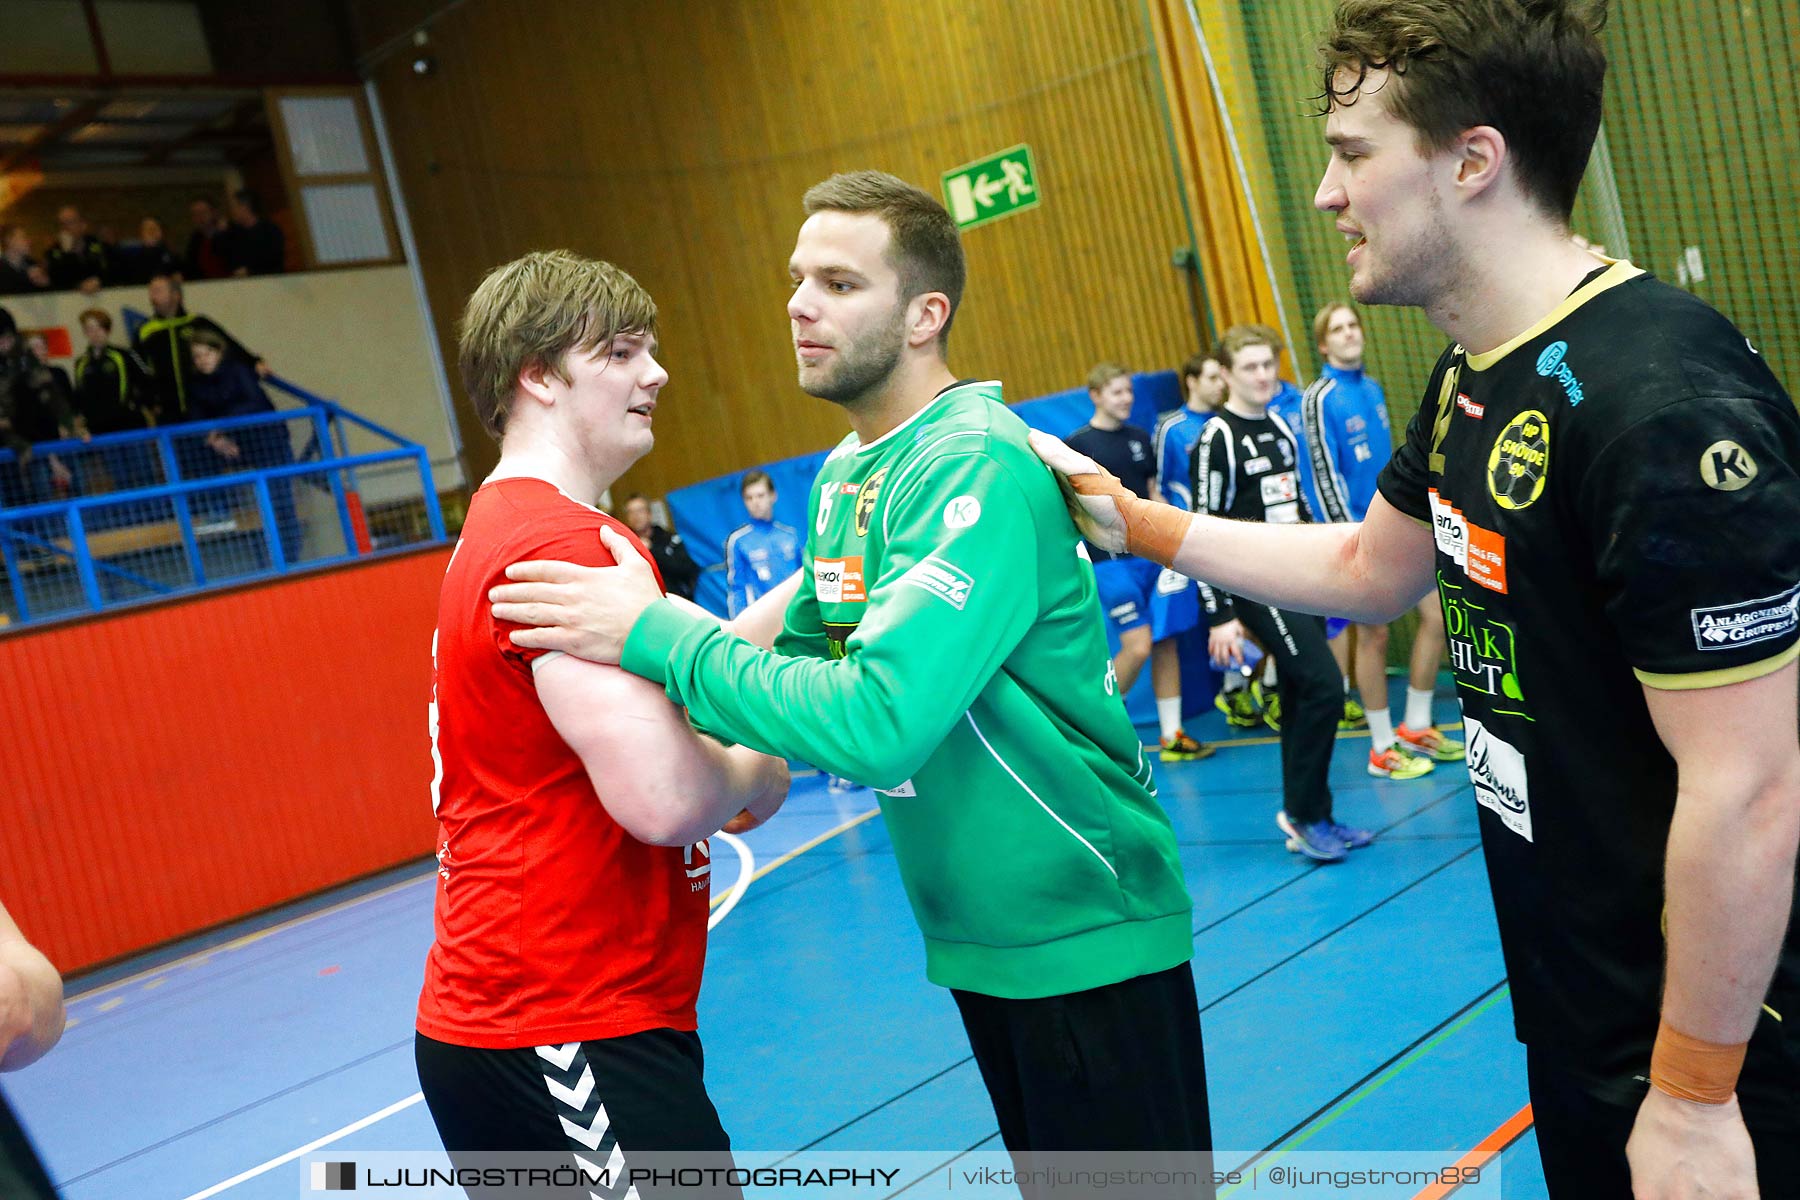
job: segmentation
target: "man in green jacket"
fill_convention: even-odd
[[[928,978],[953,990],[1009,1150],[1209,1150],[1210,1136],[1200,1029],[1192,973],[1191,907],[1170,825],[1112,675],[1096,588],[1054,481],[1029,452],[1025,425],[1003,405],[999,383],[959,381],[945,363],[945,344],[966,273],[957,228],[937,200],[891,176],[869,171],[835,176],[812,188],[790,268],[794,290],[788,306],[802,390],[842,406],[853,430],[827,460],[810,495],[806,552],[774,651],[765,651],[658,597],[648,566],[620,540],[617,569],[521,564],[494,594],[496,617],[547,627],[514,633],[515,641],[614,663],[661,684],[703,732],[802,761],[877,788],[907,894],[926,942]]]

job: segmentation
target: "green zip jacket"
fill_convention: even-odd
[[[772,653],[662,602],[639,618],[624,647],[624,668],[661,684],[701,731],[772,754],[795,758],[877,788],[903,881],[926,942],[928,977],[943,986],[1005,998],[1034,998],[1088,989],[1177,966],[1192,957],[1191,909],[1169,820],[1156,800],[1150,766],[1116,692],[1095,583],[1052,475],[1028,449],[1025,425],[1003,405],[997,382],[953,386],[896,429],[865,446],[851,435],[828,458],[811,493],[803,582]]]

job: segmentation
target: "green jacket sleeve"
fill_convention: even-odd
[[[887,538],[866,613],[847,641],[845,657],[836,661],[764,651],[664,602],[649,609],[633,628],[624,650],[623,667],[663,685],[672,702],[685,706],[695,727],[725,739],[802,761],[877,788],[896,788],[924,764],[1028,630],[1037,612],[1038,535],[1024,491],[1005,464],[980,451],[962,451],[923,462],[892,497],[885,515]],[[817,605],[804,585],[787,621],[817,621]]]

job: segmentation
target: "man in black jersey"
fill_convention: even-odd
[[[1243,639],[1247,629],[1275,660],[1281,681],[1284,709],[1280,732],[1284,807],[1275,817],[1291,848],[1320,863],[1341,861],[1349,850],[1369,845],[1372,833],[1335,823],[1327,777],[1344,695],[1321,618],[1230,595],[1211,586],[1206,576],[1197,576],[1209,628],[1209,651],[1214,665],[1224,671],[1243,664]],[[1286,424],[1268,408],[1278,385],[1276,352],[1268,334],[1257,326],[1239,325],[1226,331],[1215,354],[1225,374],[1229,396],[1202,428],[1193,453],[1191,490],[1197,511],[1242,521],[1294,525],[1310,519],[1301,494],[1298,444]]]
[[[0,903],[0,1072],[24,1068],[43,1056],[61,1037],[65,1021],[62,981],[48,959],[26,940],[4,905]],[[55,1200],[55,1190],[29,1142],[0,1093],[0,1196],[10,1200]]]
[[[1800,416],[1750,338],[1697,298],[1575,243],[1567,223],[1602,114],[1601,6],[1568,0],[1342,0],[1322,47],[1328,166],[1315,199],[1349,241],[1350,290],[1359,303],[1418,305],[1451,339],[1363,523],[1274,529],[1228,523],[1137,501],[1048,437],[1033,440],[1080,491],[1084,533],[1253,597],[1386,622],[1435,586],[1443,606],[1518,1035],[1526,1044],[1537,1139],[1552,1197],[1655,1200],[1800,1195],[1800,927],[1794,923],[1796,843],[1800,843],[1800,739],[1796,738],[1800,608]]]
[[[1187,583],[1156,564],[1128,554],[1113,554],[1091,545],[1087,548],[1094,566],[1102,606],[1118,633],[1121,648],[1113,663],[1120,698],[1126,696],[1152,653],[1154,644],[1193,626],[1178,624],[1177,605],[1185,596]],[[1152,434],[1127,422],[1135,401],[1130,371],[1121,366],[1104,362],[1091,370],[1086,386],[1095,411],[1089,423],[1070,435],[1069,443],[1113,471],[1136,496],[1151,497],[1156,495],[1157,467]],[[1160,727],[1161,758],[1165,761],[1191,761],[1209,756],[1214,748],[1195,741],[1182,730],[1179,664],[1173,673],[1152,672]],[[1172,586],[1165,585],[1165,577],[1178,581]]]

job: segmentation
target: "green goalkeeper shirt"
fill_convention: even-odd
[[[853,433],[826,460],[811,494],[803,580],[772,653],[664,602],[638,620],[623,650],[624,668],[661,684],[701,731],[804,762],[877,788],[902,878],[926,943],[928,977],[942,986],[1007,998],[1043,997],[1097,987],[1180,965],[1192,956],[1191,908],[1170,823],[1156,799],[1151,769],[1116,691],[1094,578],[1052,475],[1028,449],[1025,424],[1003,405],[998,383],[959,383],[891,432],[865,445]]]

